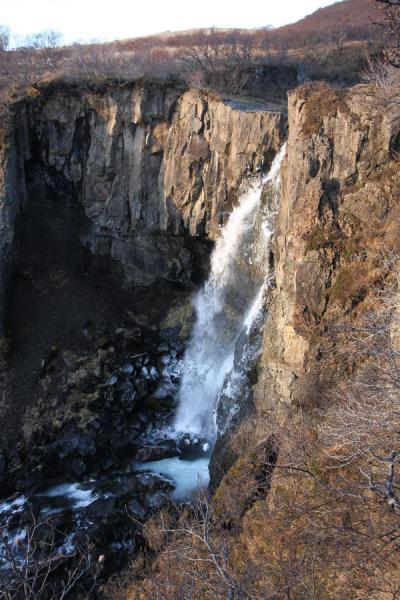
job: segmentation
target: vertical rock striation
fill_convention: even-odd
[[[282,173],[282,195],[276,234],[275,261],[276,290],[271,301],[269,322],[265,332],[261,379],[255,395],[255,402],[260,411],[276,410],[280,403],[295,406],[298,402],[317,407],[322,386],[334,386],[340,376],[340,364],[336,365],[332,374],[332,363],[320,359],[331,343],[325,332],[333,322],[356,319],[367,299],[374,294],[373,285],[382,274],[376,270],[376,252],[389,250],[398,235],[399,209],[396,194],[397,176],[393,148],[399,130],[395,120],[386,112],[379,114],[369,105],[361,86],[349,92],[337,92],[327,88],[302,87],[289,95],[289,134],[286,159]]]
[[[272,444],[271,456],[276,460],[273,442],[276,433],[291,431],[300,417],[306,420],[310,431],[315,433],[321,408],[340,383],[357,371],[363,359],[349,354],[344,358],[349,335],[342,334],[338,340],[332,333],[338,324],[344,329],[359,322],[388,274],[379,257],[396,249],[400,232],[399,179],[397,148],[399,135],[398,122],[389,111],[378,111],[370,104],[362,86],[345,92],[335,91],[324,86],[304,86],[289,94],[287,155],[282,167],[282,193],[276,226],[273,256],[275,287],[269,294],[262,355],[259,363],[258,379],[253,388],[252,402],[240,427],[217,444],[212,463],[214,483],[219,483],[223,473],[228,473],[217,492],[218,502],[234,496],[243,516],[253,505],[250,475],[254,470],[254,452]],[[245,542],[251,546],[251,540],[244,535]]]
[[[61,205],[67,198],[83,209],[82,240],[94,255],[109,258],[121,269],[126,284],[149,284],[159,278],[187,282],[196,275],[197,263],[204,264],[208,252],[203,241],[216,238],[219,226],[235,201],[240,183],[245,174],[267,166],[273,157],[285,134],[285,118],[282,114],[270,112],[264,107],[234,104],[200,91],[191,91],[169,83],[139,81],[125,85],[105,84],[94,89],[77,84],[51,83],[38,90],[29,98],[15,106],[7,142],[2,145],[2,198],[0,220],[2,231],[2,268],[9,263],[8,252],[13,242],[16,217],[28,204],[33,206],[45,196],[56,198]],[[20,194],[17,189],[26,185],[28,194]],[[4,298],[5,286],[2,282],[0,295]]]

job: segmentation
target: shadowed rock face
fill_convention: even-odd
[[[42,362],[51,350],[79,352],[85,343],[82,333],[89,321],[99,336],[119,326],[120,316],[130,310],[148,317],[145,326],[154,330],[165,320],[164,330],[189,330],[191,314],[188,298],[194,284],[202,280],[207,272],[210,249],[234,203],[243,177],[262,168],[267,169],[285,135],[285,117],[264,107],[223,100],[202,92],[187,90],[174,84],[141,81],[124,85],[105,84],[98,88],[53,83],[39,89],[36,94],[14,106],[0,149],[0,336],[8,335],[12,343],[5,392],[0,406],[4,435],[17,439],[21,422],[27,419],[23,412],[44,397],[39,382]],[[154,288],[154,292],[140,293],[137,286]]]
[[[267,166],[285,136],[285,119],[283,115],[246,105],[233,104],[197,91],[188,91],[171,84],[137,82],[123,86],[107,85],[97,91],[54,83],[17,107],[7,138],[2,148],[0,220],[1,236],[0,249],[2,269],[7,269],[13,247],[16,217],[20,210],[32,205],[32,212],[43,196],[57,197],[59,205],[74,202],[82,208],[80,240],[93,255],[112,258],[119,267],[125,284],[149,284],[160,278],[188,283],[207,268],[208,245],[202,242],[217,237],[219,227],[235,200],[240,182],[245,174]],[[0,282],[0,294],[4,299],[5,284]]]

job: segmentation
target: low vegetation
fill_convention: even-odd
[[[371,27],[370,16],[375,13],[371,4],[360,18],[358,7],[360,0],[352,0],[322,10],[293,26],[277,29],[266,27],[254,31],[214,29],[163,35],[111,43],[63,46],[61,34],[48,30],[27,36],[15,49],[10,49],[10,30],[0,25],[0,94],[11,93],[44,80],[56,77],[88,78],[95,81],[108,76],[121,81],[142,76],[183,79],[191,85],[207,87],[222,92],[284,100],[288,89],[306,81],[323,80],[340,85],[347,85],[359,81],[359,73],[370,58],[381,51],[383,36],[377,28]],[[324,11],[332,12],[335,6],[336,13],[333,20]],[[325,22],[330,22],[330,29],[326,28]]]

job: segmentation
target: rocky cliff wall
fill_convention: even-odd
[[[397,170],[398,121],[390,110],[377,111],[361,86],[348,92],[340,92],[324,86],[304,86],[289,94],[288,114],[289,130],[286,155],[281,172],[281,199],[276,224],[273,258],[275,286],[268,295],[268,312],[264,332],[264,347],[259,366],[259,378],[253,396],[254,440],[263,439],[271,432],[270,420],[282,422],[304,405],[311,412],[319,406],[323,390],[334,389],[340,379],[357,369],[356,361],[351,366],[343,360],[327,360],[333,353],[340,354],[342,348],[329,332],[333,324],[356,323],[387,275],[378,260],[397,249],[400,213],[397,196],[398,175]]]
[[[0,195],[0,382],[2,386],[0,432],[4,443],[10,450],[17,441],[22,424],[29,421],[29,410],[39,404],[45,395],[41,386],[42,366],[53,352],[80,352],[89,330],[106,337],[126,319],[147,327],[152,335],[159,326],[165,336],[186,337],[192,316],[190,301],[191,287],[205,276],[211,245],[236,199],[243,177],[260,169],[267,169],[286,132],[286,117],[263,106],[233,103],[204,92],[184,89],[175,84],[140,81],[124,85],[108,82],[96,87],[55,82],[30,90],[30,95],[12,107],[1,144]],[[2,359],[11,345],[7,368]]]
[[[62,83],[53,83],[34,91],[30,97],[16,106],[7,141],[2,150],[2,201],[1,206],[2,254],[8,253],[13,244],[16,216],[30,204],[33,213],[45,195],[61,205],[68,201],[83,209],[85,219],[80,236],[92,255],[111,257],[122,272],[126,284],[149,284],[159,278],[189,283],[207,262],[208,251],[202,242],[216,238],[219,227],[235,200],[241,182],[246,173],[267,167],[285,135],[285,116],[270,112],[262,106],[234,104],[206,93],[182,89],[174,84],[140,81],[124,85],[106,84],[96,89]]]
[[[388,252],[396,246],[400,217],[396,190],[398,182],[395,147],[398,134],[398,124],[388,110],[378,113],[367,99],[361,87],[347,93],[324,88],[299,88],[289,96],[289,133],[286,159],[282,169],[282,199],[276,227],[275,264],[276,289],[271,299],[270,314],[264,336],[264,350],[260,383],[255,394],[255,402],[260,414],[272,409],[276,415],[279,404],[318,407],[322,388],[335,386],[343,373],[346,365],[338,363],[334,365],[326,358],[334,343],[328,331],[333,324],[356,321],[375,292],[375,287],[386,275],[378,265],[378,254]]]
[[[285,560],[304,561],[309,550],[311,522],[319,537],[318,557],[323,565],[317,576],[321,597],[345,597],[350,584],[343,574],[353,559],[351,542],[349,552],[337,555],[329,525],[334,523],[333,511],[319,531],[319,517],[314,515],[302,522],[302,515],[327,501],[329,493],[324,485],[336,474],[334,469],[323,471],[326,448],[321,427],[328,410],[341,403],[344,381],[349,385],[371,358],[355,338],[378,294],[390,279],[390,255],[397,255],[400,226],[398,142],[399,136],[398,121],[390,109],[376,109],[362,86],[344,93],[318,86],[306,86],[289,94],[289,132],[286,158],[282,167],[282,194],[275,235],[274,259],[276,288],[269,295],[263,352],[259,363],[258,380],[253,389],[253,403],[240,427],[218,443],[211,465],[215,484],[222,480],[213,497],[219,512],[238,527],[241,552],[263,568],[286,565]],[[350,519],[362,517],[350,507],[351,500],[346,498]],[[299,470],[287,471],[289,464],[299,465]],[[342,579],[335,580],[335,568]],[[306,476],[309,461],[310,477]]]

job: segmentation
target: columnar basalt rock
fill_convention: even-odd
[[[158,278],[188,282],[197,268],[192,261],[202,264],[208,252],[200,242],[216,238],[219,226],[235,201],[239,185],[246,173],[267,167],[285,135],[285,116],[259,105],[236,104],[200,91],[193,91],[168,83],[139,81],[123,85],[108,83],[96,88],[85,87],[80,84],[51,83],[15,106],[6,143],[2,144],[2,198],[0,220],[2,231],[2,253],[8,253],[12,246],[16,216],[28,204],[35,204],[44,195],[56,196],[61,204],[71,198],[83,208],[85,220],[80,237],[92,254],[111,258],[121,267],[126,284],[150,284]],[[27,194],[17,191],[26,184],[29,188]],[[1,296],[4,296],[4,284],[0,284]],[[2,259],[2,268],[10,262]]]

